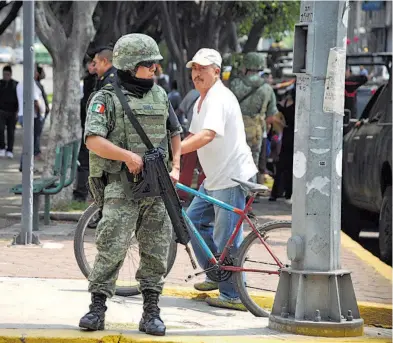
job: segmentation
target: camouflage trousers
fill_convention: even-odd
[[[140,266],[136,273],[136,279],[139,283],[141,291],[149,289],[162,293],[164,281],[164,276],[167,270],[167,264],[169,249],[172,238],[172,227],[163,202],[161,198],[156,197],[134,201],[126,198],[116,199],[105,199],[103,210],[103,216],[96,229],[96,246],[98,251],[93,268],[89,276],[89,292],[102,293],[109,297],[113,297],[115,290],[115,284],[118,277],[119,271],[122,266],[131,242],[137,240],[139,245]]]
[[[263,122],[261,116],[252,117],[243,115],[243,118],[245,129],[247,143],[250,147],[255,165],[258,166],[259,162],[259,158],[261,150],[262,138],[263,131],[262,130]]]

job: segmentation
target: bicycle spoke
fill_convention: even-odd
[[[238,259],[239,267],[242,268],[243,272],[234,273],[236,284],[240,298],[248,310],[256,316],[264,316],[269,315],[263,307],[264,303],[258,295],[258,292],[276,292],[278,286],[280,267],[279,262],[285,265],[289,263],[286,251],[286,244],[291,235],[290,223],[284,222],[272,222],[257,228],[258,232],[252,231],[245,239],[239,251]],[[265,264],[266,268],[259,267]],[[259,238],[263,236],[263,241]]]

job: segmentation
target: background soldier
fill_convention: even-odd
[[[262,145],[263,139],[267,139],[267,132],[266,123],[271,124],[273,121],[273,115],[277,113],[276,100],[274,92],[272,88],[264,79],[259,76],[259,71],[263,70],[264,66],[263,56],[259,53],[255,52],[250,52],[245,55],[243,61],[243,75],[232,79],[230,83],[230,88],[237,98],[239,102],[243,117],[245,127],[247,143],[250,146],[255,164],[259,167],[259,172],[262,177],[264,175],[266,167],[266,157],[264,165],[259,163],[259,158],[261,153],[265,153],[265,151],[261,152],[261,147],[266,151],[266,145]],[[258,181],[263,184],[263,177]]]
[[[164,335],[166,328],[160,317],[160,310],[158,306],[159,296],[162,291],[167,265],[168,251],[172,237],[172,227],[161,197],[153,197],[135,200],[125,195],[125,187],[133,187],[129,182],[125,183],[121,181],[128,171],[135,175],[139,174],[143,167],[142,157],[147,149],[126,115],[116,95],[112,85],[108,85],[95,94],[89,104],[85,129],[86,146],[90,151],[90,172],[89,183],[96,202],[100,205],[100,199],[103,198],[103,216],[97,227],[96,244],[98,252],[89,280],[89,292],[93,293],[89,312],[80,320],[79,327],[91,330],[104,330],[106,299],[114,295],[116,281],[134,232],[139,244],[140,265],[136,275],[143,297],[143,314],[138,330],[154,335]],[[158,46],[152,38],[143,34],[129,34],[120,38],[114,48],[114,65],[117,69],[117,81],[130,106],[147,135],[155,146],[160,145],[165,138],[168,130],[172,133],[171,141],[173,157],[171,177],[177,181],[179,177],[180,155],[180,137],[181,127],[174,112],[169,112],[169,103],[166,92],[152,81],[157,61],[162,59]]]
[[[97,49],[94,59],[94,65],[96,73],[98,77],[96,86],[96,90],[100,90],[102,88],[106,85],[114,82],[116,78],[116,68],[112,65],[113,54],[113,50],[110,46],[106,46]]]
[[[84,64],[86,67],[86,71],[85,75],[83,79],[83,96],[80,103],[81,108],[80,111],[80,116],[82,131],[82,140],[78,157],[79,165],[77,169],[76,187],[73,192],[73,198],[77,201],[84,202],[87,200],[88,192],[88,187],[87,187],[89,172],[89,153],[86,147],[83,136],[84,136],[86,116],[86,108],[88,100],[96,87],[97,78],[95,68],[94,62],[90,56],[86,55],[84,62]]]

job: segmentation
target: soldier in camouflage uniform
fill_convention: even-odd
[[[264,64],[263,57],[260,53],[254,52],[250,52],[245,55],[243,61],[243,75],[233,78],[230,83],[230,88],[237,98],[240,104],[244,122],[247,142],[251,149],[254,161],[257,166],[259,165],[259,158],[261,151],[262,138],[267,136],[267,132],[266,125],[273,121],[273,115],[277,113],[276,100],[274,92],[272,88],[264,79],[259,76],[258,72],[263,70]],[[260,174],[264,174],[264,170],[259,170]]]
[[[89,276],[89,291],[93,295],[90,310],[80,321],[79,327],[90,330],[104,330],[106,299],[114,295],[116,280],[134,234],[139,242],[140,265],[136,275],[143,298],[143,314],[138,330],[154,335],[164,335],[166,328],[160,317],[160,310],[158,306],[159,296],[162,291],[167,265],[168,251],[172,237],[172,227],[161,197],[153,197],[136,200],[126,194],[126,189],[133,186],[124,177],[128,171],[135,175],[139,174],[143,167],[142,157],[147,149],[126,115],[114,91],[113,85],[109,84],[93,95],[88,107],[85,134],[86,145],[90,152],[90,170],[89,183],[97,205],[103,205],[103,216],[97,227],[96,238],[97,254],[93,268]],[[156,147],[166,141],[167,129],[171,134],[171,141],[173,156],[171,177],[177,181],[179,177],[181,127],[174,112],[170,110],[167,94],[162,88],[154,83],[153,78],[157,61],[162,59],[158,46],[151,37],[141,34],[130,34],[122,37],[117,41],[113,51],[113,63],[117,69],[117,81],[133,112],[151,141]]]

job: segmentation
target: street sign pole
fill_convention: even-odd
[[[296,106],[294,164],[293,170],[294,188],[292,211],[292,235],[287,244],[287,253],[291,263],[290,267],[282,270],[276,295],[269,321],[269,327],[278,330],[313,336],[358,336],[363,334],[363,321],[360,316],[350,272],[341,268],[340,253],[342,152],[347,25],[349,12],[348,1],[301,1],[300,23],[295,26],[295,38],[293,70],[296,75]]]
[[[21,232],[14,240],[14,244],[39,244],[38,238],[33,233],[33,169],[34,165],[33,158],[33,148],[34,142],[33,138],[34,122],[34,100],[33,96],[34,88],[34,51],[33,47],[34,41],[34,1],[30,0],[23,3],[23,56],[24,60],[23,67],[23,127],[22,178],[22,204],[21,227]]]

